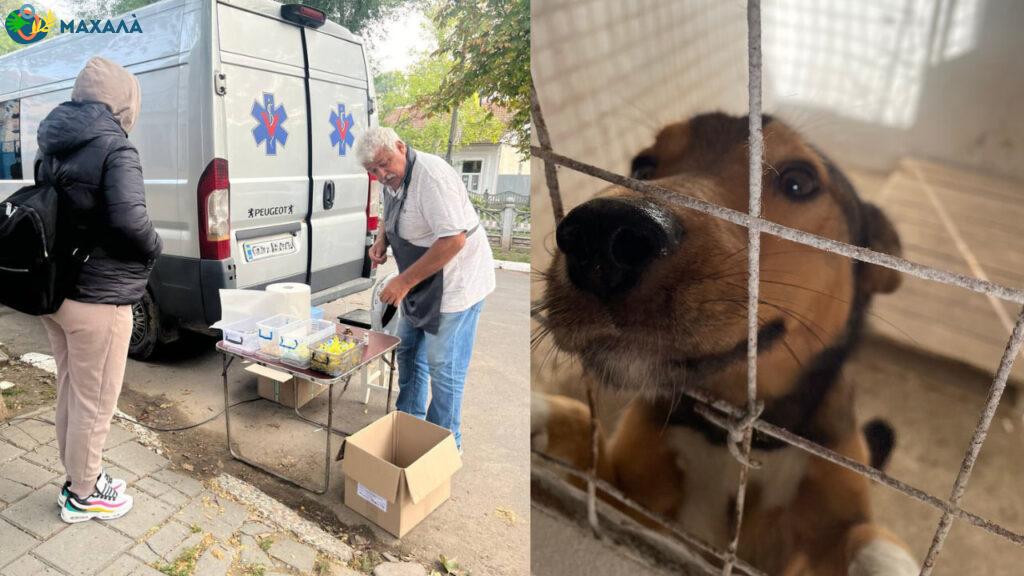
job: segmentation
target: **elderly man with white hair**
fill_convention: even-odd
[[[477,323],[484,299],[495,287],[494,265],[490,245],[460,177],[445,160],[435,155],[411,149],[391,128],[372,127],[357,140],[355,152],[363,166],[384,185],[384,227],[368,253],[375,264],[385,263],[389,245],[401,273],[384,287],[380,296],[383,302],[403,307],[398,333],[402,341],[398,349],[399,383],[398,409],[451,430],[461,453],[461,406],[465,381],[474,342]],[[428,378],[431,398],[428,409]]]

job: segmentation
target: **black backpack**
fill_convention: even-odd
[[[74,237],[81,236],[70,218],[70,211],[64,209],[64,199],[60,189],[49,183],[39,181],[35,184],[23,187],[0,203],[0,303],[24,313],[38,315],[55,313],[61,306],[67,293],[75,284],[82,265],[88,258],[92,248]]]

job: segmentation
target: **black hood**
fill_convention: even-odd
[[[126,135],[107,106],[97,102],[77,102],[69,101],[61,104],[52,110],[40,124],[38,132],[38,144],[41,151],[48,154],[62,154],[79,148],[101,135]]]

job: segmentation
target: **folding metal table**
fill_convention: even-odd
[[[334,386],[343,382],[341,396],[348,387],[351,378],[366,365],[390,353],[390,361],[384,360],[389,366],[388,392],[385,413],[390,412],[397,349],[400,339],[392,335],[336,323],[337,334],[349,329],[358,341],[369,331],[369,339],[361,360],[356,366],[336,377],[309,369],[302,369],[274,360],[268,360],[253,353],[244,352],[226,345],[221,340],[215,347],[222,354],[223,368],[222,374],[224,391],[225,415],[228,449],[233,458],[306,490],[319,494],[325,494],[330,484],[331,468],[331,434],[349,436],[347,432],[333,428]],[[325,446],[324,480],[322,489],[311,487],[277,472],[236,452],[231,440],[231,424],[228,379],[228,369],[236,357],[289,374],[328,387],[328,413],[326,425],[302,415],[296,401],[295,414],[302,421],[324,428],[326,437]]]

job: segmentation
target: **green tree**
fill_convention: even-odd
[[[394,71],[379,74],[374,81],[377,91],[381,123],[391,125],[404,141],[421,150],[436,154],[443,155],[446,149],[451,119],[450,111],[436,112],[430,103],[453,64],[442,56],[427,56],[418,61],[408,72]],[[492,115],[481,103],[478,95],[472,94],[459,104],[459,136],[456,147],[483,142],[498,143],[508,127]]]
[[[430,102],[434,111],[446,111],[475,94],[479,94],[510,111],[513,142],[524,156],[528,155],[530,128],[530,0],[436,0],[433,16],[438,29],[438,49],[435,55],[451,59],[452,65]]]
[[[4,31],[0,33],[0,56],[16,51],[24,46],[13,41],[4,29]],[[9,11],[9,10],[3,13],[4,18]]]

